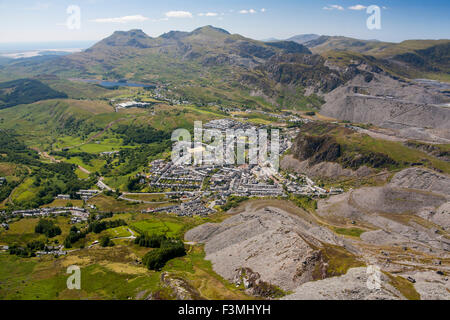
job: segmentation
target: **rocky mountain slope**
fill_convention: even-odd
[[[348,52],[376,57],[382,63],[387,67],[393,68],[404,75],[411,74],[418,71],[436,72],[440,72],[444,73],[449,72],[449,54],[450,40],[409,40],[398,43],[385,42],[374,40],[363,40],[339,36],[322,36],[302,43],[316,53],[326,56],[330,51],[343,52]]]
[[[358,75],[345,84],[325,95],[326,102],[321,108],[321,114],[330,117],[357,123],[370,123],[381,127],[399,130],[401,136],[412,139],[426,139],[447,144],[450,137],[450,109],[444,105],[450,101],[450,96],[445,86],[424,85],[410,81],[399,81],[383,73],[372,72],[370,79]],[[363,63],[359,68],[367,68]]]
[[[343,276],[306,283],[300,286],[291,294],[282,298],[285,300],[397,300],[412,299],[433,300],[446,300],[450,299],[449,287],[447,278],[441,276],[434,272],[416,272],[408,273],[403,275],[402,285],[405,287],[409,286],[410,290],[403,290],[403,293],[392,284],[392,277],[388,277],[385,273],[380,273],[380,288],[376,290],[370,290],[367,285],[368,282],[373,284],[374,279],[372,274],[367,272],[367,268],[355,268],[350,270]],[[415,284],[413,285],[407,278],[414,279]]]
[[[293,41],[302,44],[304,44],[317,39],[322,36],[315,34],[303,34],[299,35],[296,35],[286,40],[291,41]]]
[[[140,30],[119,31],[83,52],[53,59],[46,62],[20,61],[12,63],[4,67],[3,71],[17,76],[30,75],[55,75],[65,78],[82,78],[129,79],[167,86],[173,86],[173,92],[183,98],[189,97],[196,102],[206,89],[221,90],[205,103],[221,100],[236,102],[235,97],[229,97],[229,93],[239,96],[260,96],[269,103],[280,106],[280,96],[286,96],[289,109],[303,99],[304,94],[293,87],[300,88],[306,84],[319,87],[328,91],[336,87],[352,75],[341,75],[323,66],[325,60],[318,56],[313,56],[307,47],[292,41],[260,42],[210,26],[206,26],[190,32],[172,31],[153,39]],[[316,106],[321,105],[316,97]]]
[[[159,68],[160,75],[168,75],[173,70],[167,64],[172,63],[183,69],[202,74],[201,67],[228,66],[251,68],[262,63],[277,54],[287,53],[312,54],[307,48],[294,42],[262,42],[246,38],[239,35],[232,35],[225,30],[206,25],[191,32],[172,31],[155,38],[150,37],[141,30],[118,31],[83,52],[70,55],[52,61],[53,68],[48,64],[33,66],[37,69],[33,72],[48,72],[52,74],[58,74],[73,68],[72,71],[87,75],[95,70],[96,74],[102,74],[108,76],[108,71],[124,77],[128,74],[132,74],[132,78],[138,79],[145,79],[144,72],[150,71],[150,66],[157,62],[167,69]],[[122,67],[127,64],[128,69],[126,74],[122,73]],[[26,67],[22,64],[15,64],[17,68]],[[189,72],[184,76],[189,77]]]
[[[213,262],[214,270],[229,281],[236,281],[236,276],[242,268],[246,268],[260,275],[262,281],[275,285],[286,291],[292,290],[301,284],[317,278],[321,279],[329,273],[326,256],[323,252],[325,245],[343,245],[346,241],[339,238],[327,229],[300,215],[294,215],[275,207],[267,206],[263,210],[249,206],[243,213],[236,215],[220,224],[205,224],[187,232],[185,236],[185,240],[205,243],[206,258]],[[351,257],[349,251],[347,256]]]
[[[386,144],[383,140],[375,139],[369,136],[364,132],[359,132],[359,128],[349,126],[347,127],[329,123],[312,122],[302,126],[300,132],[293,142],[290,154],[284,156],[281,162],[281,168],[307,174],[310,176],[318,178],[330,178],[334,180],[344,177],[351,177],[360,178],[374,174],[379,171],[401,168],[407,165],[401,157],[393,157],[391,150],[380,147],[376,147],[379,143]],[[417,159],[419,161],[421,153]]]
[[[450,251],[449,229],[450,221],[449,203],[450,197],[450,179],[447,175],[439,174],[430,170],[419,168],[410,168],[397,173],[387,185],[380,187],[361,188],[326,200],[320,201],[318,207],[318,214],[324,217],[328,216],[339,217],[368,225],[375,230],[362,234],[361,239],[365,242],[375,245],[388,246],[392,248],[403,247],[429,254],[447,258]]]
[[[323,35],[310,40],[304,43],[307,47],[317,53],[322,53],[333,50],[338,51],[346,51],[371,54],[378,49],[383,46],[394,45],[393,43],[382,42],[374,40],[363,40],[352,38],[340,36],[329,36]]]
[[[422,73],[433,74],[448,74],[449,41],[412,41],[394,44],[335,37],[321,37],[302,44],[294,41],[276,41],[268,42],[256,41],[209,25],[190,32],[172,31],[155,38],[150,37],[140,30],[118,31],[85,51],[44,61],[27,60],[12,62],[1,67],[0,72],[16,77],[46,75],[68,78],[130,79],[170,87],[172,94],[181,99],[188,98],[196,103],[206,104],[219,101],[230,104],[272,109],[319,109],[325,100],[326,104],[322,109],[323,114],[335,118],[359,122],[368,122],[390,126],[409,124],[416,125],[426,113],[427,119],[422,125],[440,129],[448,123],[448,110],[427,105],[446,103],[450,101],[448,89],[430,89],[422,83],[413,84],[400,78]]]
[[[426,169],[411,168],[398,172],[388,184],[382,187],[363,188],[319,201],[317,216],[275,201],[268,203],[249,202],[230,218],[219,224],[205,224],[186,233],[185,239],[205,244],[206,259],[212,261],[214,270],[225,278],[239,285],[243,282],[249,293],[261,292],[260,287],[275,286],[290,292],[284,299],[447,299],[450,295],[450,286],[447,275],[450,270],[450,241],[449,232],[450,220],[449,201],[450,179],[446,176]],[[377,265],[381,271],[379,278],[380,289],[374,290],[367,285],[371,273],[364,266]],[[344,236],[336,231],[335,224],[345,228],[358,228],[362,236]]]
[[[326,279],[313,282],[309,282],[302,285],[295,289],[293,293],[283,298],[283,300],[392,300],[405,299],[400,292],[396,289],[388,282],[389,278],[382,273],[380,279],[384,285],[378,290],[370,290],[367,285],[368,277],[367,268],[352,268],[344,275],[339,277]]]

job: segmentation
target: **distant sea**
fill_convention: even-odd
[[[96,41],[66,41],[64,42],[50,42],[28,43],[0,43],[0,56],[16,59],[19,58],[28,58],[41,55],[50,54],[62,54],[66,53],[79,52],[84,50],[92,46]]]

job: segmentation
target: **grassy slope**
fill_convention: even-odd
[[[336,141],[342,146],[344,154],[348,154],[366,152],[380,153],[386,155],[400,164],[396,168],[390,169],[400,169],[409,166],[403,163],[422,163],[427,167],[441,170],[446,173],[450,173],[450,164],[424,152],[413,148],[408,147],[399,142],[389,141],[380,139],[376,139],[367,135],[349,131],[343,127],[331,126],[323,123],[318,125],[309,125],[303,128],[302,132],[313,135],[330,135],[336,138]],[[440,146],[445,149],[445,145]]]
[[[9,245],[13,244],[24,245],[29,242],[35,240],[44,240],[47,238],[43,235],[37,234],[33,231],[39,220],[39,218],[26,218],[10,224],[10,229],[7,231],[1,229],[0,234],[0,243],[5,245],[9,244]],[[57,240],[59,243],[63,243],[65,237],[69,234],[71,226],[69,223],[71,218],[61,216],[53,220],[62,230],[62,234],[49,240],[53,241]]]
[[[449,43],[449,40],[408,40],[398,43],[375,41],[367,41],[343,37],[332,37],[327,41],[310,49],[312,52],[322,54],[329,51],[346,51],[368,55],[370,55],[381,58],[384,58],[416,50],[420,50],[441,44]]]
[[[0,118],[9,120],[0,123],[0,128],[5,129],[13,129],[18,134],[24,137],[28,146],[37,147],[42,150],[49,150],[51,144],[56,142],[62,138],[67,138],[64,134],[59,133],[59,131],[66,129],[66,125],[75,121],[83,122],[87,125],[97,126],[99,131],[103,129],[107,124],[124,116],[112,112],[111,108],[102,101],[55,100],[40,101],[34,104],[18,106],[0,111]]]
[[[402,77],[413,78],[428,78],[446,82],[450,82],[450,76],[448,72],[448,64],[433,60],[427,61],[426,56],[423,56],[427,62],[440,70],[429,70],[408,64],[406,69],[404,62],[399,64],[391,59],[394,57],[407,54],[412,55],[417,55],[417,51],[432,48],[436,46],[448,44],[450,40],[409,40],[399,43],[369,42],[362,46],[352,46],[350,41],[341,41],[335,40],[313,48],[313,52],[321,54],[325,58],[340,66],[346,66],[357,60],[370,60],[371,63],[389,72]],[[368,56],[375,57],[370,59]]]
[[[0,109],[7,108],[22,104],[27,104],[46,99],[67,98],[67,94],[56,91],[40,81],[35,79],[20,79],[11,81],[0,83]]]
[[[439,169],[446,173],[450,173],[450,163],[436,158],[421,151],[407,147],[398,142],[388,141],[379,139],[375,139],[369,136],[356,134],[358,135],[346,136],[340,136],[337,141],[351,148],[356,145],[363,150],[381,153],[388,155],[389,157],[398,162],[420,163],[424,163],[427,167]]]
[[[161,272],[149,271],[141,265],[136,264],[135,260],[141,258],[151,249],[141,248],[125,240],[114,240],[118,246],[111,248],[84,249],[56,259],[51,257],[23,259],[0,252],[0,299],[118,299],[126,300],[130,297],[140,299],[147,297],[150,292],[158,292],[166,297],[170,298],[169,292],[159,284]],[[242,288],[236,288],[215,273],[212,269],[211,263],[205,260],[202,247],[189,247],[187,256],[171,260],[162,271],[168,272],[172,276],[177,276],[186,280],[189,286],[199,293],[202,298],[211,299],[250,299],[243,292]],[[125,219],[131,226],[135,225],[144,226],[153,232],[176,236],[182,236],[186,230],[206,222],[220,222],[227,216],[219,214],[208,218],[182,218],[163,214],[157,215],[125,214],[115,216],[109,219]],[[81,267],[82,276],[81,291],[70,291],[65,288],[67,279],[66,268],[71,265],[77,265]],[[14,235],[21,231],[25,238],[30,238],[37,219],[25,219],[11,225]],[[99,238],[104,234],[116,237],[125,237],[129,235],[126,226],[105,231],[97,235],[89,234],[87,244]],[[5,235],[1,234],[0,239]]]

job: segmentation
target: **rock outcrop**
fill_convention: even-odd
[[[200,298],[200,294],[193,288],[184,280],[176,277],[171,276],[168,272],[164,272],[161,274],[160,281],[162,286],[168,288],[172,291],[172,295],[178,300],[196,300]]]
[[[374,173],[373,169],[366,166],[362,166],[356,170],[345,168],[340,164],[335,162],[321,162],[317,164],[311,164],[310,160],[305,160],[301,161],[297,159],[292,155],[287,155],[280,161],[280,166],[285,170],[292,170],[295,172],[302,173],[314,178],[331,178],[335,179],[351,177],[365,177],[370,175]]]
[[[405,298],[392,286],[388,282],[388,277],[381,273],[380,276],[380,288],[377,290],[371,290],[367,283],[369,276],[367,273],[367,268],[352,268],[345,275],[317,281],[305,283],[295,289],[293,293],[283,298],[283,300],[396,300]]]
[[[398,130],[405,138],[415,139],[434,140],[445,144],[450,130],[450,109],[439,105],[449,102],[450,98],[444,93],[439,90],[431,88],[415,83],[398,80],[386,75],[374,73],[372,80],[368,82],[362,75],[358,75],[348,82],[325,95],[326,102],[322,107],[320,113],[326,116],[356,123],[370,123],[382,127]]]
[[[275,208],[267,208],[253,212],[249,211],[234,216],[219,224],[205,224],[187,232],[185,236],[185,240],[205,243],[206,259],[212,261],[214,270],[228,280],[233,281],[243,268],[247,268],[258,274],[260,280],[277,286],[286,291],[294,289],[300,284],[312,280],[312,274],[316,266],[321,263],[318,251],[322,246],[322,242],[334,244],[342,244],[342,240],[329,230],[304,220],[299,217]]]
[[[367,243],[377,245],[392,245],[403,246],[424,252],[441,252],[444,256],[450,249],[450,242],[448,238],[448,229],[450,222],[449,202],[450,196],[450,178],[446,175],[437,173],[431,170],[420,168],[409,168],[397,173],[387,185],[380,187],[369,187],[356,190],[324,200],[318,201],[318,214],[325,217],[339,217],[371,225],[376,230],[363,233],[360,238]]]

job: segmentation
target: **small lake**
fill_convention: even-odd
[[[116,87],[130,87],[149,88],[153,88],[156,86],[152,85],[144,84],[140,83],[124,81],[110,81],[91,79],[69,79],[72,81],[76,81],[80,82],[96,84],[105,87],[109,88]]]

